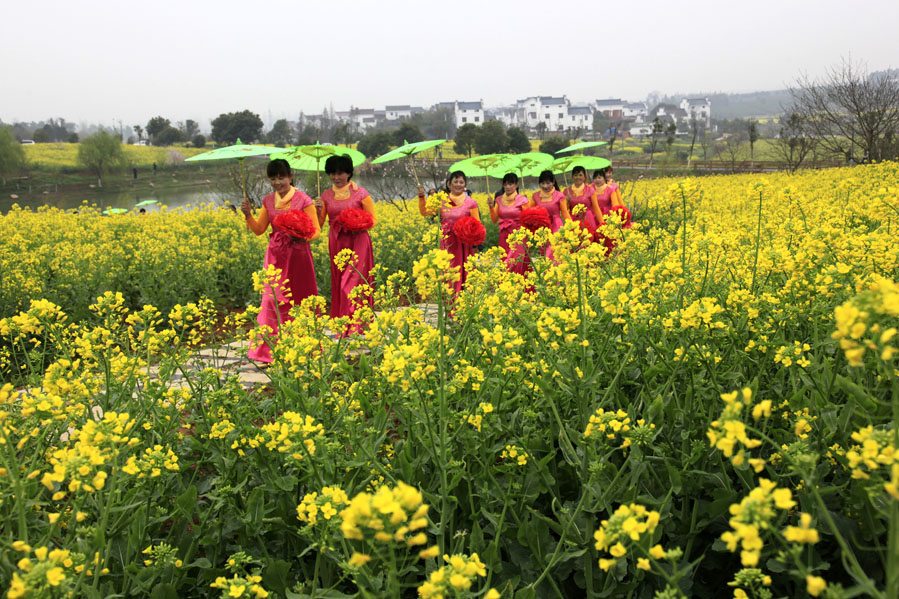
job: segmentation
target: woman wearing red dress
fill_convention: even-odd
[[[309,242],[321,233],[312,199],[292,186],[292,172],[289,164],[284,159],[275,159],[268,163],[267,174],[274,192],[263,197],[261,210],[254,219],[249,200],[245,197],[240,209],[245,216],[247,227],[257,235],[263,235],[271,224],[273,231],[270,238],[264,261],[265,268],[271,265],[281,269],[281,278],[274,289],[268,287],[263,290],[261,307],[257,319],[258,325],[269,327],[272,332],[271,336],[249,351],[248,358],[265,363],[272,363],[271,348],[276,342],[280,324],[291,320],[289,313],[291,307],[298,304],[305,298],[318,293],[315,271]],[[280,214],[289,210],[301,210],[311,219],[316,231],[311,240],[301,240],[291,236],[271,222]],[[289,299],[282,290],[285,286],[291,291]]]
[[[453,231],[453,227],[458,220],[466,216],[470,216],[480,221],[479,210],[476,202],[466,192],[467,179],[463,171],[455,171],[450,176],[447,188],[448,198],[448,205],[438,208],[442,232],[440,244],[440,248],[446,250],[452,255],[451,266],[459,267],[460,278],[456,282],[454,288],[454,294],[458,294],[464,286],[467,275],[465,262],[469,256],[475,253],[475,247],[462,242]],[[423,189],[419,188],[419,211],[422,216],[432,216],[435,212],[428,210]]]
[[[521,227],[521,212],[529,203],[527,197],[518,193],[519,178],[515,173],[507,173],[503,179],[503,194],[496,198],[488,198],[491,222],[499,223],[499,244],[506,252],[506,264],[509,271],[524,275],[530,266],[530,259],[526,247],[522,244],[517,244],[514,248],[510,248],[508,241],[509,234]]]
[[[566,220],[570,222],[571,218],[568,207],[568,203],[565,196],[559,189],[554,176],[550,169],[540,172],[539,179],[540,190],[533,194],[528,204],[528,208],[539,206],[545,208],[550,218],[550,228],[553,233],[557,232]],[[553,258],[552,246],[548,243],[543,253],[548,258]]]
[[[587,177],[586,168],[577,165],[572,172],[572,185],[566,188],[564,192],[572,217],[585,222],[594,230],[602,220],[601,216],[601,212],[597,204],[595,194],[595,188],[591,185],[586,183]],[[584,205],[584,209],[580,214],[574,215],[576,205]]]
[[[318,222],[322,226],[330,219],[329,248],[331,279],[331,317],[352,316],[356,309],[349,297],[353,289],[360,284],[372,284],[370,273],[374,265],[371,238],[367,231],[355,232],[344,229],[339,218],[341,212],[351,209],[360,209],[369,213],[374,224],[376,220],[372,198],[364,188],[351,181],[354,169],[352,161],[348,156],[336,155],[328,158],[325,163],[325,171],[329,176],[333,184],[332,188],[324,191],[321,196],[321,205],[318,210]],[[334,262],[335,256],[343,249],[351,249],[357,257],[355,264],[348,265],[341,271]],[[365,300],[370,306],[372,299],[369,295]]]

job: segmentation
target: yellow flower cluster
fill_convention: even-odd
[[[621,448],[626,447],[630,445],[630,439],[623,436],[631,429],[631,420],[628,414],[620,409],[613,411],[607,411],[603,408],[599,408],[590,416],[588,424],[584,432],[584,437],[589,438],[593,437],[598,439],[601,443],[606,444],[610,441],[615,440],[616,436],[622,437]]]
[[[424,255],[414,263],[412,273],[418,293],[425,300],[438,297],[442,294],[445,298],[451,297],[451,285],[460,278],[459,268],[451,266],[452,255],[447,250],[435,249]]]
[[[746,425],[742,420],[744,408],[752,404],[752,389],[745,388],[741,391],[722,394],[721,399],[726,403],[720,419],[711,422],[710,427],[706,433],[711,446],[719,450],[736,466],[742,466],[746,460],[746,450],[754,449],[761,445],[761,440],[750,438],[747,433]],[[753,406],[752,417],[756,420],[769,417],[771,412],[771,400],[765,400]],[[750,464],[756,472],[760,472],[764,467],[765,461],[759,458],[749,459]]]
[[[394,543],[410,547],[427,544],[427,537],[423,529],[428,525],[427,514],[429,506],[424,503],[420,491],[398,480],[395,486],[383,485],[373,493],[362,492],[353,497],[348,506],[340,512],[341,528],[345,538],[372,541],[379,543]]]
[[[898,352],[895,342],[898,328],[889,324],[895,324],[899,314],[899,284],[874,274],[864,285],[864,290],[854,298],[835,308],[834,313],[837,328],[832,334],[833,338],[838,340],[850,365],[856,367],[863,366],[866,351],[871,350],[884,362],[891,362]]]
[[[34,548],[21,541],[14,541],[12,545],[13,550],[30,555],[17,560],[17,571],[13,571],[9,589],[6,595],[8,599],[26,599],[30,597],[66,597],[66,593],[80,576],[93,576],[101,557],[96,553],[91,561],[83,554],[63,549],[51,549],[45,546]],[[103,568],[99,571],[101,575],[108,573],[108,569]]]
[[[142,553],[147,556],[144,560],[144,565],[148,567],[152,566],[161,567],[169,565],[179,568],[183,565],[183,561],[177,558],[177,549],[166,543],[160,543],[156,545],[151,545],[145,548]]]
[[[338,513],[338,510],[349,503],[347,495],[343,490],[338,487],[330,487],[326,486],[322,490],[320,494],[316,492],[310,493],[305,495],[302,501],[297,507],[297,518],[302,522],[312,525],[316,524],[320,515],[324,520],[329,521]]]
[[[352,249],[348,248],[344,248],[337,253],[334,258],[334,263],[338,270],[342,272],[349,266],[355,266],[358,262],[358,257]]]
[[[612,557],[598,559],[600,568],[607,571],[615,565],[618,559],[623,558],[628,553],[628,546],[639,542],[645,534],[650,539],[660,520],[660,513],[649,510],[644,506],[639,504],[622,504],[615,511],[609,519],[602,521],[599,529],[594,533],[595,549],[607,553]],[[659,545],[653,545],[646,553],[654,559],[659,560],[667,556],[667,552]],[[637,564],[638,568],[648,570],[650,566],[647,557],[641,555]]]
[[[732,504],[729,509],[731,516],[729,523],[732,530],[724,532],[721,537],[730,552],[741,550],[741,561],[744,566],[753,567],[758,564],[764,544],[762,534],[770,528],[777,514],[776,510],[789,510],[796,505],[790,490],[785,488],[777,488],[776,483],[760,477],[758,487],[754,488],[739,504]]]
[[[501,458],[515,462],[517,465],[522,466],[526,465],[530,456],[526,451],[514,444],[507,444],[500,454]]]
[[[259,434],[248,440],[241,440],[241,444],[245,444],[252,448],[263,447],[271,451],[287,455],[297,462],[303,461],[306,457],[315,455],[316,449],[315,439],[324,436],[324,428],[321,423],[317,423],[312,416],[300,414],[292,411],[287,411],[276,418],[273,422],[263,425]]]
[[[870,481],[887,492],[894,499],[899,501],[899,452],[894,444],[894,433],[892,428],[876,428],[872,426],[868,426],[852,433],[851,437],[856,443],[846,451],[845,456],[852,473],[852,478]]]
[[[261,576],[255,575],[249,575],[242,577],[235,574],[231,579],[224,577],[219,577],[209,586],[221,590],[220,598],[225,599],[264,599],[270,595],[260,584],[262,580]]]
[[[430,574],[427,581],[418,586],[418,595],[423,599],[443,599],[469,597],[469,592],[477,577],[486,577],[486,567],[476,552],[469,556],[461,555],[444,555],[445,565]],[[484,595],[485,599],[497,599],[501,596],[495,589],[491,589]]]
[[[178,458],[171,449],[157,444],[152,448],[147,448],[141,457],[130,456],[122,469],[126,474],[135,475],[139,478],[154,478],[160,476],[163,470],[178,472],[180,469],[178,462]]]
[[[69,481],[66,487],[69,492],[83,490],[88,493],[104,488],[108,473],[103,467],[113,461],[118,455],[121,448],[137,445],[138,439],[127,436],[134,424],[126,413],[107,412],[100,423],[90,420],[85,423],[82,429],[71,434],[72,446],[53,450],[48,459],[53,471],[45,472],[40,482],[51,492],[67,480]],[[66,494],[60,490],[53,495],[56,501]]]

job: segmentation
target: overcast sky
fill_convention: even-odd
[[[269,123],[278,118],[296,119],[300,112],[321,113],[324,106],[382,108],[387,104],[429,106],[439,101],[483,100],[487,106],[507,104],[529,95],[567,95],[574,103],[615,96],[637,102],[650,93],[736,92],[783,89],[804,71],[814,78],[849,55],[872,71],[899,66],[899,0],[809,1],[779,0],[571,1],[497,0],[340,0],[285,1],[127,0],[4,0],[0,18],[0,119],[6,123],[61,117],[73,122],[143,124],[158,114],[175,121],[194,119],[204,128],[219,113],[251,109]]]

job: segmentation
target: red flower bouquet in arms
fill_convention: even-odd
[[[486,235],[486,230],[482,223],[478,220],[470,216],[466,216],[459,219],[453,227],[453,231],[458,238],[464,243],[470,245],[479,245],[484,242]]]
[[[277,215],[273,220],[272,224],[283,230],[292,237],[308,241],[315,235],[316,229],[310,217],[304,211],[295,209],[292,209]]]
[[[520,220],[522,225],[532,232],[536,231],[542,227],[550,228],[550,219],[548,213],[545,208],[538,206],[535,207],[522,209]]]
[[[339,213],[337,219],[341,226],[346,230],[353,233],[357,233],[369,230],[373,227],[374,222],[371,214],[363,209],[347,209]]]

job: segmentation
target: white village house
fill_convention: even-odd
[[[684,110],[687,115],[688,119],[693,118],[704,123],[706,127],[711,127],[711,105],[708,98],[684,98],[680,104],[680,108]]]

